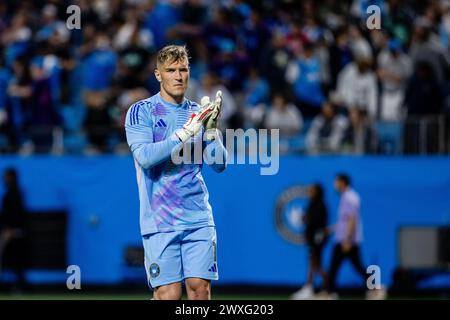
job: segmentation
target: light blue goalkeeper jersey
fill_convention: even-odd
[[[125,126],[127,141],[133,155],[136,169],[140,204],[140,220],[141,234],[144,235],[153,233],[186,230],[206,226],[214,226],[212,210],[208,200],[209,194],[201,173],[202,164],[175,164],[170,157],[175,147],[181,147],[181,143],[174,131],[182,127],[192,113],[197,111],[202,107],[198,104],[185,99],[181,104],[172,104],[162,99],[160,92],[152,97],[137,102],[130,107],[126,117]],[[226,151],[220,139],[215,140],[207,145],[201,142],[203,130],[187,143],[202,143],[202,148],[212,148],[220,151],[223,156],[223,162],[211,164],[214,170],[220,172],[226,168]]]

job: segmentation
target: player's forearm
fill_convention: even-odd
[[[159,142],[149,143],[136,143],[132,145],[132,149],[133,155],[136,160],[140,166],[146,169],[150,168],[168,159],[171,155],[177,145],[182,144],[178,137],[174,133],[168,138]]]

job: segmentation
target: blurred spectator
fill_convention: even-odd
[[[371,122],[367,117],[365,111],[358,108],[351,108],[349,115],[349,125],[345,131],[342,144],[342,148],[343,152],[347,153],[356,154],[368,154],[376,152],[377,145],[376,134]]]
[[[411,6],[409,1],[401,0],[386,0],[384,6],[382,6],[383,10],[382,17],[383,29],[384,29],[395,38],[400,40],[402,45],[407,45],[410,40],[412,27],[414,22],[414,19],[416,14]]]
[[[346,3],[342,1],[336,0],[325,0],[323,4],[318,8],[318,15],[320,20],[331,30],[336,30],[341,27],[345,24],[345,17],[348,11]]]
[[[262,76],[266,78],[270,86],[273,91],[280,91],[285,89],[286,85],[285,75],[287,66],[289,62],[290,55],[286,48],[286,40],[284,35],[276,31],[272,35],[271,41],[262,52],[259,63]]]
[[[32,35],[32,31],[28,24],[27,14],[23,11],[18,11],[13,17],[10,25],[1,35],[1,43],[4,48],[4,53],[6,64],[7,66],[11,67],[17,58],[25,56],[30,48],[31,41]]]
[[[117,65],[117,54],[111,46],[111,42],[107,34],[102,31],[98,31],[94,37],[93,46],[85,54],[83,61],[84,68],[83,73],[83,85],[85,89],[94,90],[104,90],[109,89],[112,83],[114,74],[115,74]]]
[[[0,271],[7,267],[12,269],[17,277],[15,285],[17,290],[23,290],[26,284],[25,272],[26,262],[26,212],[23,199],[23,196],[18,183],[18,175],[16,169],[10,168],[5,170],[3,177],[6,191],[2,200],[2,208],[0,218]]]
[[[351,24],[348,29],[350,41],[350,49],[352,53],[353,57],[357,58],[372,59],[373,55],[372,49],[369,43],[365,38],[362,33],[360,29],[357,25]]]
[[[402,52],[400,42],[394,39],[389,42],[389,47],[381,52],[378,57],[378,76],[381,82],[382,86],[380,119],[384,121],[400,121],[403,117],[402,106],[404,98],[404,94],[407,82],[412,73],[412,65],[411,60],[407,55]]]
[[[0,33],[3,33],[6,29],[9,22],[8,5],[8,4],[4,2],[0,2]]]
[[[317,18],[313,15],[312,15],[305,18],[305,22],[302,31],[305,35],[308,40],[308,42],[315,43],[316,43],[322,38],[324,30],[322,28],[318,23]]]
[[[133,0],[129,1],[77,0],[75,4],[80,5],[82,26],[81,30],[68,30],[64,21],[67,17],[65,1],[44,0],[40,1],[1,1],[0,6],[0,132],[0,150],[8,152],[32,153],[34,142],[42,152],[55,143],[53,135],[48,134],[37,139],[32,131],[43,124],[57,133],[61,124],[66,134],[82,137],[82,117],[88,113],[84,101],[85,91],[106,92],[112,114],[119,98],[130,90],[145,89],[151,94],[160,88],[153,75],[155,64],[154,52],[167,43],[186,44],[190,52],[190,67],[191,79],[187,96],[195,100],[205,77],[211,69],[217,76],[215,82],[227,88],[231,101],[224,110],[222,124],[226,127],[257,127],[262,124],[263,102],[267,84],[271,92],[282,92],[297,105],[307,119],[319,114],[323,102],[330,99],[347,109],[357,106],[366,109],[370,120],[395,121],[389,125],[407,125],[402,104],[410,106],[406,92],[412,71],[422,62],[430,63],[445,100],[449,101],[450,6],[448,1],[360,0],[289,1],[280,3],[275,1],[252,2],[237,0],[216,3],[199,0]],[[382,17],[382,30],[371,30],[364,27],[369,5],[380,5]],[[33,112],[40,115],[61,114],[63,122],[43,120],[33,119]],[[109,125],[105,140],[112,144],[117,143],[115,129]],[[16,62],[25,63],[23,75],[18,78]],[[446,135],[441,135],[439,145],[448,145]],[[29,68],[42,75],[32,80]],[[425,144],[436,138],[431,134]],[[100,150],[115,150],[103,146]],[[416,115],[423,119],[424,112]],[[50,101],[45,100],[50,91]],[[20,86],[15,84],[20,77]]]
[[[211,53],[213,57],[220,52],[231,50],[236,47],[237,37],[237,31],[235,25],[232,23],[230,10],[224,7],[218,6],[212,7],[211,19],[204,27],[203,37],[207,44],[208,49]]]
[[[405,104],[407,111],[407,119],[404,137],[405,137],[404,148],[404,153],[418,153],[437,152],[439,147],[439,130],[437,130],[438,121],[437,116],[442,112],[444,103],[444,96],[442,87],[435,75],[432,65],[426,62],[419,62],[416,67],[416,70],[407,87],[405,95]],[[426,150],[422,149],[422,145],[426,145]]]
[[[314,54],[314,46],[309,42],[304,45],[302,54],[296,59],[292,60],[289,64],[286,71],[286,79],[292,86],[294,94],[300,106],[301,111],[305,117],[310,117],[318,114],[325,99],[322,89],[320,63],[318,59]]]
[[[299,19],[293,19],[288,21],[288,28],[286,34],[286,47],[292,54],[296,55],[300,55],[303,49],[303,47],[306,43],[310,42],[307,37],[304,33],[302,29],[303,25]]]
[[[275,93],[273,96],[272,103],[268,110],[264,120],[264,127],[268,129],[280,129],[280,137],[291,137],[299,133],[303,125],[303,121],[301,113],[298,110],[296,106],[288,102],[283,94],[279,93]]]
[[[8,112],[7,108],[8,96],[8,84],[10,80],[11,75],[8,69],[3,65],[2,61],[2,57],[0,57],[0,138],[6,139],[8,135]],[[7,145],[0,143],[0,150],[7,149]]]
[[[51,76],[49,71],[45,69],[45,62],[51,62],[49,61],[44,61],[44,57],[38,57],[33,60],[31,65],[32,85],[32,93],[29,114],[29,135],[33,144],[33,148],[38,152],[48,152],[51,150],[53,139],[53,130],[59,123],[59,116],[55,107],[55,103],[52,98],[51,81]]]
[[[442,46],[447,50],[449,50],[450,46],[450,2],[448,1],[440,1],[439,6],[440,4],[440,13],[439,11],[440,16],[439,33]]]
[[[257,105],[261,103],[267,103],[269,99],[270,88],[266,80],[260,76],[258,69],[252,68],[250,71],[248,79],[244,82],[244,104],[246,105],[253,106]]]
[[[148,77],[153,75],[149,67],[149,57],[153,50],[150,42],[142,39],[141,35],[142,31],[137,22],[126,32],[129,32],[128,37],[117,41],[121,42],[120,47],[119,56],[118,71],[116,77],[116,84],[122,89],[130,89],[145,86]]]
[[[264,116],[265,108],[269,101],[270,88],[266,80],[260,76],[258,70],[252,67],[248,79],[244,83],[244,95],[243,99],[244,107],[245,127],[247,128],[251,127],[256,128],[260,127],[262,121]]]
[[[391,39],[387,33],[383,29],[379,30],[374,29],[376,30],[371,30],[370,35],[370,42],[373,49],[374,57],[378,57],[382,51],[390,49],[389,48],[389,42]],[[401,44],[400,44],[399,48],[402,48]],[[393,41],[396,38],[392,38]]]
[[[270,33],[263,22],[262,18],[260,13],[253,10],[249,14],[248,18],[244,20],[241,27],[238,31],[238,41],[244,46],[247,53],[250,58],[250,64],[254,67],[258,66],[258,60],[254,57],[258,57],[260,53],[263,49],[270,38]]]
[[[142,23],[140,19],[139,13],[136,8],[131,8],[126,11],[126,19],[120,27],[117,33],[114,37],[113,43],[115,48],[119,50],[123,50],[130,46],[135,46],[149,50],[150,48],[154,47],[154,41],[152,32],[149,30],[141,27]]]
[[[135,88],[123,92],[118,98],[117,106],[112,114],[113,125],[116,131],[119,138],[119,143],[116,147],[116,152],[128,152],[129,147],[126,142],[125,129],[124,127],[126,114],[130,106],[134,103],[141,100],[148,98],[151,94],[144,88]]]
[[[207,21],[207,8],[202,0],[188,0],[183,2],[181,9],[181,22],[178,26],[180,31],[191,36],[196,36],[200,35],[202,29],[202,25]]]
[[[197,63],[200,55],[207,55],[207,52],[201,52],[207,50],[205,46],[199,47],[199,42],[203,43],[204,40],[202,36],[204,31],[203,26],[208,23],[208,8],[203,0],[188,0],[183,1],[179,12],[180,16],[180,21],[168,30],[166,35],[170,42],[181,43],[185,43],[187,48],[188,48],[191,56],[191,64]],[[195,75],[191,71],[191,78]]]
[[[405,103],[408,116],[417,115],[435,115],[441,112],[442,110],[444,100],[442,87],[436,76],[432,65],[426,62],[421,62],[416,65],[415,73],[408,83],[405,95]]]
[[[320,70],[321,88],[323,92],[324,96],[328,96],[332,83],[331,73],[330,66],[330,58],[331,60],[329,49],[329,45],[328,41],[332,41],[329,38],[333,36],[329,33],[325,34],[325,32],[319,39],[316,45],[315,54],[319,62],[320,66],[319,68]]]
[[[108,146],[107,144],[112,122],[110,113],[110,109],[108,93],[105,91],[86,91],[84,96],[87,109],[84,125],[89,143],[89,145],[86,151],[93,154],[108,151]]]
[[[214,98],[217,91],[220,90],[222,91],[223,103],[221,110],[221,114],[219,118],[219,126],[222,131],[228,128],[241,128],[241,122],[239,118],[237,106],[236,102],[233,96],[230,92],[225,86],[220,83],[220,80],[217,75],[213,72],[209,71],[210,72],[205,73],[201,81],[201,84],[196,93],[194,93],[195,97],[195,101],[201,101],[202,96],[208,96],[212,99]]]
[[[59,21],[57,15],[57,7],[52,4],[46,4],[43,8],[41,12],[40,23],[41,21],[42,26],[37,32],[35,37],[38,42],[46,41],[50,38],[56,33],[65,43],[69,37],[69,31],[66,26],[66,25],[63,21]]]
[[[304,286],[298,291],[293,294],[292,299],[296,300],[311,299],[314,294],[313,282],[317,273],[322,277],[322,284],[325,289],[327,286],[327,277],[326,273],[322,267],[322,252],[327,240],[328,211],[324,199],[324,191],[321,184],[313,184],[308,190],[309,202],[304,216],[303,217],[305,228],[305,240],[309,250],[307,279]]]
[[[238,50],[231,42],[226,44],[211,62],[210,67],[213,71],[220,78],[224,85],[232,91],[238,91],[242,90],[244,80],[250,66],[248,57],[242,50]]]
[[[309,153],[328,152],[336,152],[339,150],[348,122],[346,118],[338,113],[337,106],[333,103],[328,101],[323,105],[321,114],[315,117],[307,134],[306,141],[307,150]]]
[[[8,114],[8,120],[11,128],[10,143],[14,150],[18,150],[26,140],[26,133],[30,119],[29,118],[32,94],[33,94],[32,81],[29,65],[29,63],[25,58],[14,60],[13,67],[13,75],[9,83],[8,88],[9,107]]]
[[[250,65],[248,56],[244,49],[246,43],[238,43],[238,29],[232,20],[232,11],[228,8],[219,6],[212,8],[212,20],[204,26],[203,41],[206,41],[207,48],[212,54],[209,60],[210,68],[221,80],[224,85],[232,91],[238,90],[242,90],[243,80],[246,75]]]
[[[355,62],[349,64],[339,73],[337,84],[337,93],[342,100],[341,101],[346,108],[350,108],[354,106],[360,106],[365,107],[370,118],[376,118],[377,110],[378,89],[376,75],[371,69],[372,65],[372,60],[370,57],[362,55],[357,57]]]
[[[335,31],[335,41],[330,45],[329,52],[329,65],[331,80],[331,88],[336,88],[338,76],[341,71],[346,65],[352,61],[352,55],[349,44],[349,39],[347,29],[348,28],[342,27]]]
[[[414,64],[414,66],[424,62],[428,64],[432,67],[434,76],[439,84],[443,84],[447,80],[450,67],[450,62],[448,56],[448,52],[442,47],[436,34],[432,32],[430,23],[424,16],[423,18],[418,19],[415,27],[410,50],[410,54]]]
[[[169,30],[173,27],[177,25],[180,20],[180,7],[181,1],[177,0],[169,0],[165,1],[153,1],[151,10],[149,10],[144,20],[144,27],[152,32],[154,39],[154,44],[156,49],[160,48],[167,43],[167,34]]]

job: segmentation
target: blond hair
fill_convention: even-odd
[[[182,62],[186,61],[187,63],[189,62],[189,58],[186,46],[172,45],[168,45],[159,50],[157,56],[157,67],[158,67],[166,63],[170,63],[177,62],[181,61]]]

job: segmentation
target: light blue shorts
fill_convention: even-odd
[[[218,272],[216,248],[216,232],[215,227],[203,227],[201,228],[183,231],[163,232],[143,236],[143,243],[145,255],[145,266],[149,287],[153,288],[177,282],[181,282],[185,279],[194,277],[209,280],[218,280]]]

